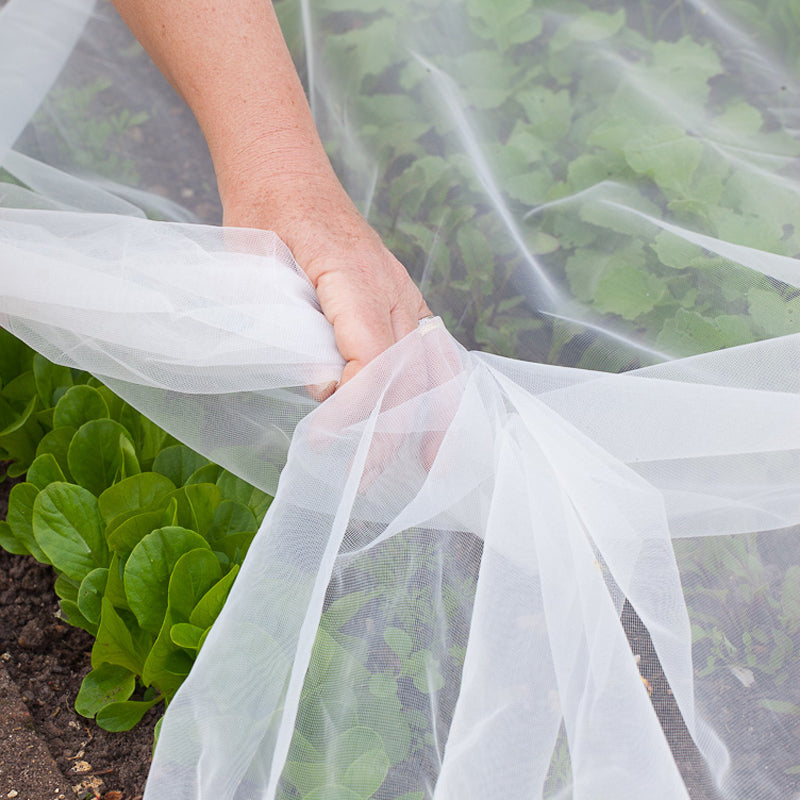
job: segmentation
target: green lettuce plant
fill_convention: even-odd
[[[74,431],[66,447],[66,475],[55,453],[43,448],[30,468],[27,481],[12,488],[3,544],[12,539],[16,553],[26,549],[40,561],[52,565],[58,576],[55,585],[65,620],[93,634],[92,671],[85,677],[75,708],[109,730],[125,730],[137,722],[148,708],[163,700],[168,703],[187,673],[209,630],[222,607],[248,547],[269,504],[271,498],[179,444],[160,450],[149,471],[140,471],[137,452],[128,429],[114,419],[90,419]],[[138,687],[146,689],[141,699],[130,699]]]
[[[28,554],[53,567],[57,575],[55,587],[64,619],[94,635],[91,672],[86,676],[76,702],[77,710],[111,731],[129,729],[155,703],[169,701],[185,676],[226,598],[249,545],[269,505],[269,497],[174,440],[90,376],[51,364],[5,331],[0,331],[0,412],[6,425],[0,433],[0,445],[9,476],[27,476],[10,491],[7,519],[0,523],[0,545],[14,554]]]
[[[89,376],[51,364],[3,331],[2,388],[12,386],[17,425],[3,440],[6,455],[15,457],[11,471],[28,474],[10,492],[7,519],[0,523],[0,545],[14,554],[29,554],[54,568],[62,618],[94,636],[90,665],[75,702],[76,710],[109,731],[130,730],[153,706],[168,704],[188,674],[231,589],[251,541],[272,499],[173,439]],[[426,715],[411,712],[425,696],[452,693],[457,682],[445,678],[459,673],[465,652],[456,647],[441,664],[423,642],[434,639],[436,620],[423,616],[415,622],[415,637],[409,635],[404,609],[384,606],[391,598],[376,590],[352,591],[326,603],[300,700],[300,716],[320,722],[293,738],[281,786],[281,797],[317,800],[335,796],[365,800],[411,765],[426,762],[437,746]],[[344,581],[363,586],[366,573],[383,574],[416,542],[391,541],[382,545]],[[377,650],[369,653],[352,626],[372,616],[388,620]],[[475,585],[471,577],[456,578],[450,589],[455,609],[464,605],[456,596],[470,597]],[[344,708],[334,698],[343,671],[353,680],[350,701]],[[408,601],[418,608],[430,608],[434,600],[421,589]],[[327,742],[326,724],[334,726],[336,741]],[[404,794],[403,800],[421,800],[422,792]],[[412,583],[426,586],[430,581],[422,574]],[[24,439],[15,433],[31,425]],[[415,559],[425,571],[426,559]]]

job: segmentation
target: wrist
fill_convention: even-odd
[[[274,133],[267,131],[242,136],[234,148],[229,143],[217,153],[212,153],[220,196],[224,208],[240,208],[247,204],[266,199],[271,203],[304,192],[338,182],[321,144],[303,131],[282,131]]]
[[[326,158],[325,163],[315,168],[309,164],[309,158],[303,157],[302,168],[291,158],[276,158],[269,169],[247,170],[237,174],[237,178],[220,187],[223,206],[223,223],[227,226],[260,228],[271,230],[278,234],[291,250],[299,264],[306,270],[318,258],[323,256],[326,242],[377,236],[360,214],[341,185]]]

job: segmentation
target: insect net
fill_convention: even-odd
[[[276,5],[329,153],[349,195],[411,271],[436,314],[320,406],[306,388],[338,378],[342,363],[311,286],[270,232],[221,229],[208,154],[189,116],[105,2],[11,0],[0,13],[0,159],[0,322],[52,360],[89,370],[181,440],[276,497],[192,671],[165,714],[145,798],[305,798],[309,800],[515,798],[786,798],[799,792],[800,667],[800,261],[798,3],[739,0],[656,2],[284,0]]]

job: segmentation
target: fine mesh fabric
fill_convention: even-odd
[[[166,712],[145,794],[146,800],[458,800],[495,798],[759,800],[800,796],[800,157],[799,3],[740,0],[627,2],[532,0],[283,0],[275,4],[329,153],[351,197],[412,273],[436,314],[320,405],[307,388],[337,380],[343,364],[312,287],[274,233],[221,227],[208,154],[198,129],[108,4],[76,0],[10,0],[0,11],[0,324],[56,362],[85,369],[188,445],[276,497],[192,671]]]

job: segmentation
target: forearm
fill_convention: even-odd
[[[339,186],[318,136],[303,90],[286,46],[272,4],[266,0],[113,0],[115,6],[164,74],[194,112],[210,148],[223,205],[243,203],[242,195],[252,190],[254,173],[259,176],[258,204],[263,204],[262,216],[281,204],[284,196],[304,181]]]
[[[271,229],[283,239],[316,288],[322,310],[333,325],[337,344],[347,363],[342,374],[342,384],[393,343],[416,328],[418,319],[431,313],[402,265],[396,260],[352,204],[335,175],[320,140],[270,0],[112,0],[127,23],[198,118],[214,162],[226,225]],[[317,395],[322,400],[330,387]]]

